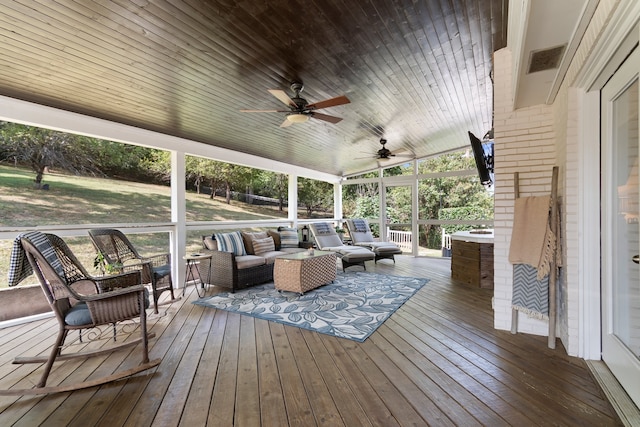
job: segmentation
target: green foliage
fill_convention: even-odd
[[[319,211],[327,211],[332,209],[333,205],[333,185],[329,183],[300,177],[298,180],[298,200],[301,205],[305,207],[307,218],[311,218],[314,212]]]
[[[367,196],[363,196],[356,199],[355,209],[353,210],[352,214],[345,213],[344,217],[351,218],[377,218],[379,215],[379,201],[377,195],[369,195]]]

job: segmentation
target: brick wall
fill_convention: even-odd
[[[556,150],[553,106],[541,105],[513,110],[513,103],[511,67],[511,52],[507,47],[495,53],[494,58],[495,85],[494,104],[495,172],[494,255],[495,270],[494,275],[494,326],[498,329],[510,330],[511,326],[512,268],[508,258],[513,220],[514,194],[514,172],[520,172],[519,188],[521,197],[546,195],[550,194],[552,169],[556,162]],[[548,322],[528,318],[520,314],[518,331],[526,333],[548,335]]]
[[[494,324],[496,328],[508,330],[511,324],[512,267],[508,260],[513,214],[513,172],[520,172],[520,191],[522,196],[550,194],[551,167],[560,166],[559,189],[561,209],[563,256],[563,266],[559,280],[558,335],[570,355],[581,355],[581,332],[581,283],[584,279],[580,270],[581,250],[585,244],[579,224],[585,213],[580,210],[585,196],[579,191],[593,191],[581,187],[580,180],[589,164],[584,166],[585,150],[598,151],[593,147],[585,148],[580,136],[583,129],[593,127],[581,122],[585,91],[572,87],[583,69],[619,4],[620,0],[601,0],[576,51],[565,78],[552,105],[543,105],[513,110],[512,74],[512,56],[508,47],[494,54],[494,121],[495,143],[495,267]],[[548,335],[548,323],[527,318],[519,314],[519,332]]]

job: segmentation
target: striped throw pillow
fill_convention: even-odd
[[[280,228],[279,231],[281,243],[281,248],[298,248],[299,244],[298,232],[296,228]]]
[[[243,242],[242,236],[240,230],[235,232],[225,233],[215,233],[215,239],[218,244],[218,250],[225,252],[231,252],[238,256],[247,255]]]
[[[256,256],[266,252],[275,251],[275,244],[273,238],[267,237],[268,238],[256,239],[252,239],[253,246]]]

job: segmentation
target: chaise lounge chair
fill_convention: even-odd
[[[376,264],[379,259],[391,259],[395,262],[394,254],[402,254],[402,249],[394,243],[390,242],[384,242],[376,241],[371,232],[369,224],[366,219],[347,219],[345,223],[352,241],[355,246],[365,247],[374,252]]]
[[[317,246],[320,250],[336,252],[337,255],[341,260],[343,271],[350,266],[361,265],[366,271],[365,261],[374,260],[375,254],[370,250],[364,247],[347,245],[344,244],[332,225],[328,223],[314,223],[309,226],[311,230]]]

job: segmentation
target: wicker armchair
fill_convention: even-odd
[[[16,358],[13,363],[45,363],[44,370],[35,388],[0,390],[0,395],[40,394],[74,390],[95,386],[126,377],[158,365],[160,360],[149,361],[148,350],[148,340],[152,335],[147,334],[146,315],[145,306],[149,303],[146,289],[140,282],[140,272],[136,271],[119,275],[102,277],[91,277],[60,237],[54,235],[37,232],[23,233],[16,241],[11,262],[12,270],[9,275],[18,274],[18,282],[34,272],[58,322],[58,335],[48,357],[41,356]],[[101,355],[124,348],[128,348],[141,343],[141,364],[136,367],[101,378],[68,385],[47,387],[46,383],[54,362],[78,358],[84,358]],[[63,354],[66,339],[70,331],[88,329],[104,325],[109,326],[125,320],[136,320],[139,324],[140,338],[98,350]]]
[[[118,271],[125,272],[139,270],[142,275],[142,283],[151,284],[154,304],[154,312],[158,314],[158,301],[161,294],[168,290],[171,295],[171,302],[175,301],[171,272],[170,253],[145,257],[141,256],[136,250],[128,239],[121,231],[113,229],[91,229],[88,233],[98,253],[102,255],[102,262],[105,267],[110,266]]]

